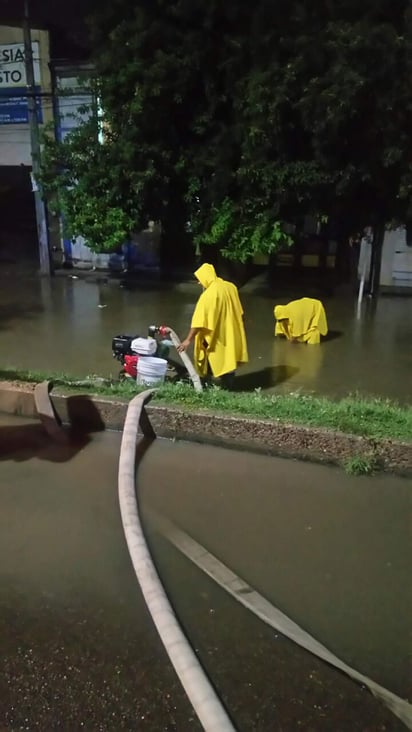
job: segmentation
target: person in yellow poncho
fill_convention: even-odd
[[[292,342],[302,342],[312,345],[320,343],[320,335],[324,336],[328,334],[328,329],[326,315],[323,304],[319,300],[305,297],[298,300],[292,301],[285,305],[277,305],[274,309],[274,315],[276,320],[275,335],[282,335]]]
[[[248,356],[246,338],[243,320],[243,310],[239,297],[238,291],[235,285],[217,276],[213,265],[205,263],[194,274],[200,284],[204,289],[198,301],[192,318],[191,327],[187,337],[181,344],[179,348],[180,352],[186,350],[194,338],[194,364],[199,375],[205,377],[210,370],[215,378],[224,377],[234,374],[238,364],[248,363]]]

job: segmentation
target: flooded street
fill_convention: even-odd
[[[186,632],[239,730],[286,731],[369,732],[404,729],[403,725],[365,690],[269,628],[228,596],[159,535],[152,517],[160,514],[178,525],[344,660],[403,698],[411,697],[410,630],[412,603],[410,580],[411,539],[409,529],[411,505],[410,481],[389,476],[355,479],[336,469],[192,444],[157,440],[146,453],[138,470],[138,494],[150,547],[169,595]],[[2,669],[0,673],[0,729],[163,730],[181,732],[200,729],[148,617],[133,572],[121,526],[117,496],[117,468],[120,434],[98,433],[76,449],[50,445],[35,422],[0,416],[0,438],[1,532],[0,634],[2,639]]]
[[[57,371],[81,376],[96,374],[107,377],[118,375],[119,365],[111,356],[111,339],[116,333],[145,334],[150,324],[169,324],[183,337],[187,332],[198,293],[196,285],[135,285],[133,290],[121,289],[118,282],[108,284],[65,278],[43,281],[28,273],[17,289],[13,278],[3,271],[0,280],[0,339],[1,367],[12,366],[24,369]],[[288,298],[265,297],[241,293],[251,362],[237,374],[237,388],[241,390],[260,388],[279,391],[301,390],[334,396],[342,396],[355,391],[387,397],[404,402],[411,400],[410,376],[412,369],[412,298],[383,296],[377,302],[365,301],[361,319],[356,318],[355,296],[339,296],[324,299],[331,337],[318,348],[310,348],[303,344],[291,344],[274,336],[273,306],[286,302]],[[299,297],[307,293],[297,292],[290,297]]]

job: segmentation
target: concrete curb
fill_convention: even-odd
[[[412,444],[388,439],[376,440],[320,428],[300,426],[294,424],[198,411],[188,411],[175,406],[150,406],[146,408],[154,428],[159,436],[198,442],[204,442],[233,449],[244,449],[255,452],[326,463],[341,464],[346,460],[355,456],[373,456],[380,468],[405,475],[412,475]],[[98,396],[69,394],[56,390],[53,394],[53,402],[63,422],[90,432],[106,429],[122,430],[126,415],[128,402]],[[34,384],[3,382],[0,386],[0,412],[32,418],[37,418],[34,400]]]

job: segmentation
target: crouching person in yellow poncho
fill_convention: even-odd
[[[320,335],[325,336],[328,332],[327,320],[323,304],[319,300],[310,298],[303,298],[290,302],[286,305],[279,305],[274,307],[274,315],[276,320],[275,335],[282,335],[292,342],[301,342],[313,345],[320,343]]]
[[[248,362],[248,356],[246,338],[243,320],[243,310],[240,301],[238,291],[235,285],[218,277],[213,266],[209,264],[203,264],[194,274],[204,290],[198,301],[192,318],[191,327],[187,337],[181,344],[179,348],[180,352],[186,350],[194,338],[194,361],[195,367],[200,376],[206,377],[210,371],[215,378],[223,377],[221,383],[229,385],[230,380],[239,364]]]

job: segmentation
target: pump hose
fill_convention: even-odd
[[[206,732],[234,732],[234,728],[225,710],[181,628],[167,597],[148,549],[141,523],[135,485],[137,431],[140,424],[144,436],[142,442],[148,444],[149,439],[153,439],[154,434],[145,411],[145,405],[152,398],[153,390],[147,390],[133,398],[129,404],[123,431],[119,464],[118,482],[120,509],[124,532],[135,573],[147,606],[164,646],[189,699],[203,727]]]
[[[189,374],[193,384],[194,388],[198,393],[203,391],[202,384],[200,378],[195,369],[189,357],[185,351],[179,353],[180,356]],[[167,330],[169,331],[171,341],[177,350],[181,343],[181,342],[175,331],[167,326]]]

